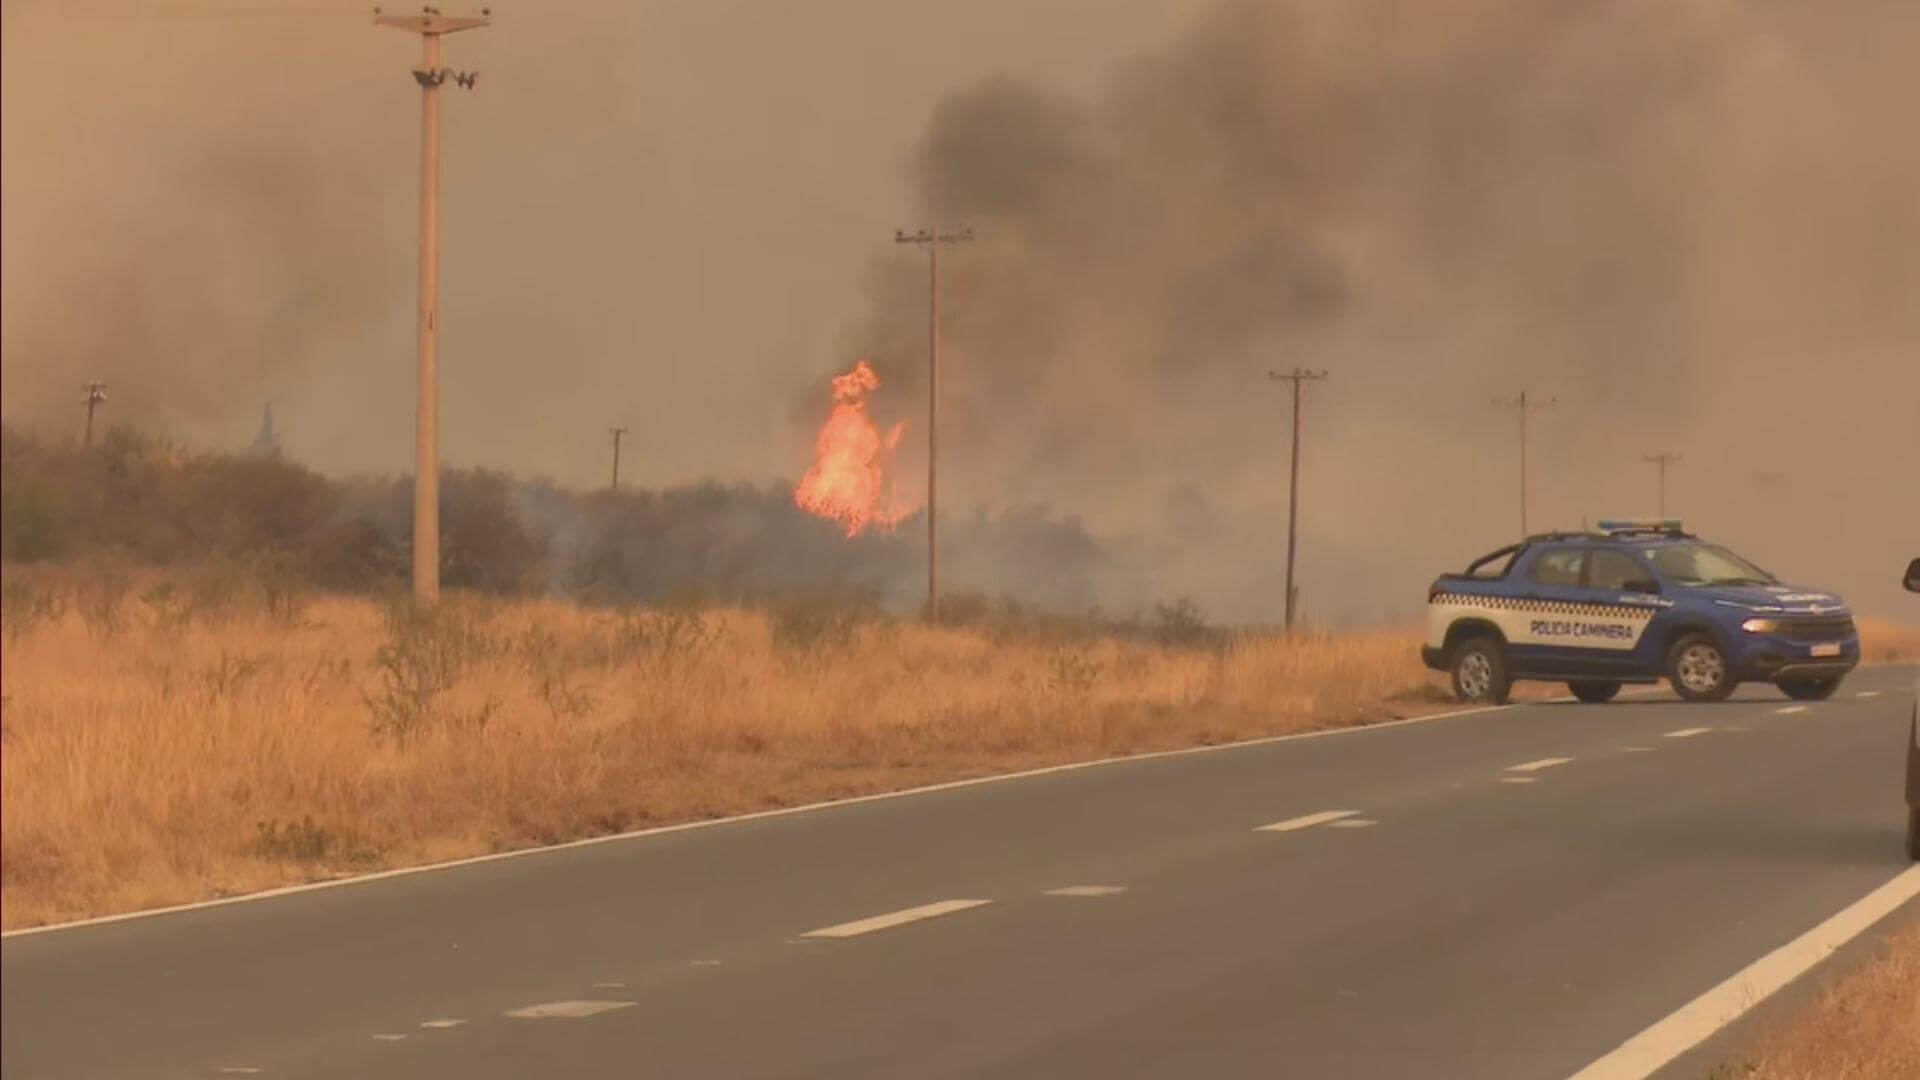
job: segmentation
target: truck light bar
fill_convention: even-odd
[[[1607,533],[1624,532],[1654,532],[1677,533],[1682,530],[1682,519],[1643,518],[1641,519],[1607,519],[1598,522],[1598,528]]]

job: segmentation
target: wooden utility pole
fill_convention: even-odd
[[[1297,498],[1301,441],[1302,391],[1304,382],[1327,379],[1327,373],[1297,368],[1289,373],[1269,372],[1269,379],[1290,382],[1292,392],[1292,422],[1289,491],[1289,503],[1285,586],[1286,590],[1284,624],[1285,631],[1290,634],[1294,628],[1297,594],[1294,578],[1297,535]]]
[[[91,447],[94,422],[95,408],[105,400],[104,388],[106,383],[97,380],[87,383],[84,401],[86,408],[86,417],[83,441],[84,446]]]
[[[612,472],[610,490],[617,491],[618,487],[621,441],[624,434],[629,430],[625,427],[611,427],[610,430],[612,437],[613,454],[612,459]]]
[[[1658,469],[1658,499],[1659,515],[1664,518],[1666,514],[1666,476],[1668,466],[1681,460],[1681,454],[1666,452],[1662,452],[1644,456],[1642,460],[1656,465]]]
[[[1528,494],[1528,416],[1532,411],[1550,408],[1557,404],[1557,399],[1549,398],[1543,400],[1531,398],[1528,391],[1522,390],[1515,399],[1495,401],[1497,406],[1516,409],[1519,418],[1520,451],[1519,468],[1521,537],[1528,536],[1527,498]]]
[[[938,621],[939,592],[938,585],[937,505],[938,410],[939,390],[939,320],[938,251],[940,245],[973,240],[972,229],[966,229],[956,233],[941,233],[936,227],[911,234],[896,230],[895,242],[924,246],[929,254],[929,328],[928,335],[929,363],[927,491],[928,561],[928,619]]]
[[[423,46],[422,63],[411,73],[423,91],[418,336],[418,374],[413,553],[413,588],[416,601],[429,605],[440,597],[437,430],[438,196],[440,169],[440,86],[450,78],[462,87],[472,88],[477,72],[456,72],[441,65],[443,35],[488,26],[490,13],[485,8],[480,16],[447,16],[428,6],[419,15],[386,15],[375,9],[375,24],[421,35]]]

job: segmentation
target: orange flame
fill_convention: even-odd
[[[892,459],[906,427],[904,420],[893,425],[883,436],[867,412],[867,397],[881,385],[878,377],[863,359],[851,371],[833,378],[834,409],[817,437],[815,461],[795,491],[796,505],[813,514],[842,522],[850,539],[873,525],[888,531],[913,513],[916,508],[897,495]]]

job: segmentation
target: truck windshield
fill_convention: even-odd
[[[1670,544],[1651,549],[1646,553],[1661,574],[1682,585],[1700,586],[1772,585],[1777,582],[1770,574],[1722,547],[1708,544]]]

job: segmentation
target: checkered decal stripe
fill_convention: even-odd
[[[1656,612],[1653,608],[1628,605],[1603,605],[1548,601],[1481,595],[1442,594],[1433,598],[1432,605],[1459,606],[1521,612],[1597,618],[1622,618],[1651,620]]]

